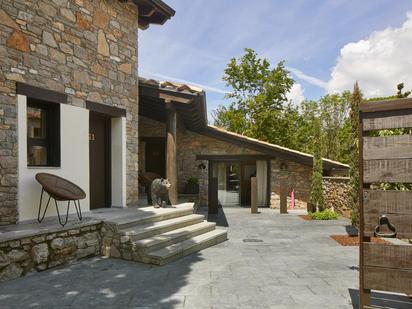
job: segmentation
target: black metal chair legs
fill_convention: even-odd
[[[82,215],[81,211],[80,202],[79,200],[68,200],[67,203],[68,201],[66,212],[66,217],[63,224],[60,214],[60,212],[58,207],[57,200],[53,198],[54,200],[59,222],[63,227],[67,224],[69,212],[70,204],[70,202],[73,202],[76,210],[77,215],[80,221],[82,220]],[[46,205],[42,213],[42,205],[44,189],[42,188],[39,206],[38,213],[38,222],[40,223],[42,222],[44,218],[50,202],[51,197],[50,194]]]

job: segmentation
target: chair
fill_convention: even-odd
[[[80,187],[73,183],[61,177],[52,174],[46,173],[38,173],[35,177],[37,181],[41,184],[42,188],[38,212],[38,222],[41,223],[44,218],[49,205],[50,199],[52,198],[54,199],[59,221],[59,223],[63,226],[67,224],[70,204],[71,200],[74,203],[77,215],[80,221],[82,220],[82,216],[80,204],[80,200],[85,198],[86,194]],[[56,201],[68,201],[65,221],[62,223],[58,206]],[[49,197],[45,208],[42,215],[41,214],[42,203],[43,195],[44,191],[48,193]]]

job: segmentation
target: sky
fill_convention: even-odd
[[[212,112],[220,105],[228,105],[229,101],[224,98],[225,93],[229,90],[222,79],[224,69],[231,58],[243,56],[245,48],[252,48],[262,57],[267,58],[273,66],[278,62],[283,60],[295,83],[288,97],[296,106],[304,99],[318,99],[325,94],[351,90],[355,81],[359,82],[360,88],[366,97],[394,95],[397,83],[404,82],[407,89],[412,89],[412,0],[257,0],[253,1],[239,0],[163,0],[177,12],[174,16],[162,26],[152,25],[146,30],[139,32],[139,76],[161,80],[170,80],[199,86],[206,91],[209,123],[213,121]]]

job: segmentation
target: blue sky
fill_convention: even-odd
[[[200,85],[207,91],[208,114],[220,104],[228,104],[223,98],[226,88],[221,78],[225,67],[231,57],[240,57],[246,47],[255,49],[260,56],[268,58],[272,64],[284,59],[298,85],[291,97],[296,101],[302,98],[317,99],[327,92],[341,91],[357,80],[369,95],[391,94],[393,85],[400,81],[392,79],[402,78],[404,82],[412,81],[409,76],[412,69],[412,60],[409,52],[403,57],[404,53],[412,47],[412,14],[407,15],[408,10],[412,12],[412,2],[408,0],[290,0],[286,1],[274,0],[247,1],[243,0],[164,0],[176,10],[176,15],[163,26],[152,26],[147,30],[139,32],[139,74],[145,77],[189,82]],[[395,66],[397,72],[385,73],[391,71]],[[392,64],[392,58],[405,58],[404,60],[394,59]]]

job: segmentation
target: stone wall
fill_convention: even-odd
[[[271,160],[271,196],[270,207],[275,208],[280,208],[280,187],[281,181],[285,181],[288,188],[288,208],[290,205],[290,194],[293,190],[295,193],[295,207],[305,208],[310,196],[311,183],[312,171],[312,167],[294,162],[282,160]]]
[[[63,264],[72,262],[86,257],[99,255],[101,251],[101,223],[98,223],[77,228],[73,228],[58,232],[41,234],[30,237],[1,241],[0,244],[0,281],[14,279],[33,271],[41,271]]]
[[[178,179],[178,192],[183,193],[186,183],[189,178],[194,177],[199,180],[199,197],[201,205],[207,205],[208,191],[208,161],[196,160],[196,155],[205,154],[231,154],[235,155],[248,154],[262,154],[254,150],[243,147],[207,136],[190,131],[185,129],[184,125],[178,120],[177,137],[177,157]],[[166,129],[165,124],[145,117],[139,116],[139,131],[140,137],[166,137]],[[144,155],[141,153],[139,160],[142,170],[144,166]],[[204,169],[198,169],[201,162],[207,167]],[[140,147],[144,149],[144,143],[140,142]]]
[[[179,123],[178,128],[177,143],[178,191],[183,192],[185,184],[190,177],[195,177],[199,179],[199,195],[200,205],[207,205],[208,197],[208,178],[207,161],[202,161],[196,160],[196,155],[203,154],[263,154],[251,149],[240,146],[193,132],[185,129],[182,123]],[[279,207],[280,179],[285,178],[289,188],[288,192],[295,191],[296,207],[301,207],[305,208],[310,195],[310,186],[312,171],[312,167],[291,161],[275,159],[271,161],[271,207],[275,208]],[[139,131],[140,137],[166,137],[166,131],[165,124],[140,116],[139,119]],[[144,168],[144,152],[139,155],[140,168]],[[206,169],[198,169],[201,163],[205,163]],[[140,142],[140,149],[144,149],[144,143]]]
[[[325,204],[327,208],[333,208],[337,212],[345,216],[346,217],[350,218],[350,198],[351,200],[350,192],[349,177],[323,177],[323,183],[325,198]]]
[[[84,108],[86,100],[127,109],[127,201],[129,205],[137,204],[138,198],[137,186],[138,156],[138,83],[136,71],[137,61],[137,8],[133,3],[126,4],[119,1],[97,0],[57,0],[47,1],[9,0],[0,2],[0,141],[0,224],[9,224],[17,221],[17,144],[16,81],[67,94],[69,103]]]

